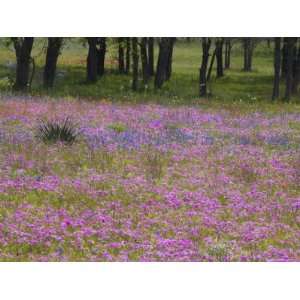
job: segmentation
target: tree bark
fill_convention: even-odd
[[[153,37],[149,37],[148,40],[148,66],[149,76],[154,76],[154,39]]]
[[[297,50],[295,47],[295,53],[294,57],[295,57],[294,61],[293,76],[292,92],[293,94],[297,94],[298,92],[298,88],[300,80],[300,44],[299,42],[298,51],[297,56],[296,54]]]
[[[97,38],[95,37],[91,37],[86,39],[88,39],[88,41],[89,47],[87,61],[87,82],[92,83],[93,83],[97,81],[97,69],[99,60],[98,59],[97,40]]]
[[[53,87],[55,76],[58,57],[60,53],[61,45],[62,47],[63,38],[48,38],[48,44],[46,56],[46,61],[44,69],[44,74],[43,79],[44,87],[49,88]]]
[[[206,72],[207,74],[207,69],[209,57],[209,51],[211,43],[211,42],[210,38],[202,38],[202,61],[199,73],[199,91],[200,97],[204,97],[207,96],[207,77]]]
[[[131,38],[127,37],[126,40],[126,60],[125,73],[128,74],[130,73],[130,66],[131,50]]]
[[[208,83],[210,80],[212,71],[216,55],[216,47],[211,58],[210,63],[210,64],[207,75],[207,79],[206,79]]]
[[[274,100],[278,99],[279,95],[280,76],[281,58],[281,39],[280,37],[276,37],[275,40],[274,59],[274,74],[273,89],[272,100]]]
[[[142,37],[144,38],[141,38],[140,49],[141,53],[142,71],[143,79],[143,83],[146,85],[148,82],[149,76],[148,59],[147,46],[147,42],[148,42],[146,37]]]
[[[105,64],[106,46],[106,38],[104,37],[99,37],[101,38],[97,38],[97,40],[98,48],[96,48],[97,52],[97,73],[99,77],[102,77],[104,75],[105,71]]]
[[[243,70],[247,72],[251,72],[252,70],[252,59],[254,47],[253,40],[252,38],[245,38],[243,39],[244,55],[244,66]]]
[[[29,85],[29,73],[30,69],[31,53],[34,40],[34,38],[32,37],[26,37],[24,38],[12,38],[14,45],[16,56],[17,61],[16,74],[16,80],[14,85],[14,89],[18,91],[23,90],[27,90]]]
[[[284,38],[283,41],[282,53],[281,68],[281,77],[282,79],[286,77],[287,67],[287,38]]]
[[[169,80],[171,77],[172,72],[172,68],[173,52],[174,46],[176,39],[174,36],[172,39],[171,37],[169,42],[168,49],[169,47],[168,52],[168,61],[166,75],[166,80]]]
[[[133,72],[132,83],[132,90],[136,91],[137,89],[138,91],[138,67],[139,63],[138,46],[138,39],[135,37],[133,37],[132,40],[132,68]]]
[[[224,76],[223,65],[223,47],[224,39],[222,38],[218,38],[216,42],[216,54],[217,68],[217,72],[216,77],[219,78]]]
[[[297,38],[292,37],[288,37],[290,38],[287,38],[287,46],[286,44],[287,50],[287,56],[286,79],[285,101],[289,101],[291,96],[293,83],[293,67],[295,51],[295,45]]]
[[[171,65],[170,56],[171,56],[170,52],[172,47],[172,42],[173,44],[172,38],[167,37],[165,38],[161,38],[159,45],[159,52],[156,71],[155,78],[155,83],[154,81],[155,88],[161,88],[165,80],[167,80],[168,74],[169,76],[168,72],[170,72],[170,63]]]
[[[225,69],[229,69],[230,68],[231,58],[231,53],[232,45],[231,40],[230,38],[226,38],[225,43]]]
[[[120,74],[124,74],[125,73],[125,69],[124,52],[124,38],[120,37],[119,39],[118,37],[118,60],[119,72]]]

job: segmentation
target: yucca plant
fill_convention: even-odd
[[[68,117],[63,120],[58,120],[50,121],[40,120],[40,124],[38,126],[37,133],[36,137],[45,143],[49,144],[54,143],[61,142],[65,144],[70,145],[74,143],[78,137],[79,131],[76,125]]]

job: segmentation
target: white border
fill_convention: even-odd
[[[275,0],[270,1],[266,0],[209,0],[205,1],[200,0],[90,0],[1,0],[0,36],[118,36],[241,36],[300,36],[300,28],[299,24],[300,16],[300,4],[298,0],[287,0],[283,1]]]
[[[245,300],[264,299],[298,299],[299,292],[300,265],[295,263],[1,263],[0,267],[1,299],[41,300],[78,299],[82,300],[103,299],[137,299],[141,300],[168,299],[223,299],[241,299]]]
[[[205,264],[175,263],[146,264],[132,263],[94,264],[90,263],[0,263],[1,299],[43,300],[78,299],[137,299],[142,300],[153,299],[252,299],[296,299],[299,295],[300,263],[225,263],[209,263]],[[0,36],[117,36],[296,36],[300,36],[300,26],[299,1],[293,0],[278,1],[256,0],[247,1],[239,0],[186,0],[182,1],[168,0],[106,0],[105,2],[97,0],[48,0],[1,0]]]

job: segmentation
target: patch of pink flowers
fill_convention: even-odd
[[[300,113],[270,114],[261,113],[233,114],[229,111],[210,111],[195,107],[166,107],[155,105],[118,105],[73,101],[34,99],[1,99],[0,104],[0,261],[224,261],[300,261]],[[62,144],[46,145],[35,138],[35,131],[40,119],[64,119],[67,115],[78,124],[81,133],[77,142],[70,147]]]

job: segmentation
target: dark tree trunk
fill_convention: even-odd
[[[170,52],[172,47],[171,44],[173,43],[172,38],[161,38],[159,45],[159,52],[156,71],[154,85],[155,83],[155,88],[161,88],[165,80],[167,80],[168,70],[170,67]]]
[[[92,83],[97,81],[97,75],[98,57],[97,42],[97,38],[95,37],[91,37],[86,39],[88,39],[88,41],[89,47],[87,61],[87,82]]]
[[[211,43],[211,42],[210,38],[202,38],[202,61],[200,69],[199,84],[199,91],[200,97],[204,97],[207,96],[207,80],[206,82],[207,77],[206,72],[207,74],[207,69],[209,58],[209,51]]]
[[[14,38],[12,39],[13,41],[16,54],[17,63],[16,72],[16,80],[14,85],[14,89],[17,90],[27,90],[29,85],[29,76],[31,57],[31,53],[34,40],[34,38],[32,37],[26,37],[24,38]]]
[[[213,67],[216,55],[216,47],[211,58],[210,64],[207,75],[207,82],[211,81],[210,80]]]
[[[63,38],[48,38],[48,44],[46,56],[46,61],[44,69],[44,74],[43,78],[44,82],[44,87],[49,88],[53,87],[55,76],[58,57],[60,53],[60,51],[62,44]]]
[[[124,38],[120,37],[119,39],[118,37],[118,60],[119,72],[120,74],[124,74],[125,72],[125,68],[124,51]]]
[[[133,37],[132,40],[132,68],[133,72],[132,83],[132,88],[135,92],[138,88],[138,67],[139,63],[138,46],[138,39],[135,37]]]
[[[297,38],[289,37],[291,38],[287,38],[287,46],[286,44],[287,50],[287,58],[286,77],[286,83],[285,100],[288,101],[289,101],[291,96],[293,83],[293,67],[295,51],[295,45]]]
[[[219,78],[224,76],[223,67],[223,47],[224,39],[222,38],[218,38],[216,42],[216,52],[217,70],[216,77]]]
[[[300,80],[300,44],[299,42],[298,51],[297,55],[295,55],[294,63],[293,74],[293,79],[292,92],[293,94],[297,94],[298,92],[298,88]],[[297,52],[297,49],[294,49],[295,53]]]
[[[248,55],[249,56],[248,58],[248,62],[249,64],[248,68],[251,73],[252,69],[252,63],[253,55],[254,45],[252,39],[250,39],[250,43]]]
[[[105,72],[105,64],[106,46],[106,39],[105,37],[101,37],[97,39],[98,48],[97,51],[97,73],[99,77],[103,76]]]
[[[153,76],[154,74],[154,39],[153,37],[149,37],[148,40],[148,66],[149,76]]]
[[[282,38],[279,37],[275,38],[274,60],[274,74],[273,89],[272,100],[278,99],[279,95],[280,76],[281,58],[281,39]]]
[[[252,70],[252,61],[253,51],[254,47],[253,40],[252,38],[245,38],[243,39],[244,55],[244,66],[243,70],[247,72],[251,72]]]
[[[175,37],[171,38],[170,38],[168,53],[168,62],[166,74],[166,80],[169,80],[171,77],[172,72],[172,68],[173,52],[174,46],[176,39]]]
[[[231,56],[231,51],[232,47],[231,40],[230,38],[226,38],[225,43],[225,69],[229,69],[230,68]]]
[[[127,37],[126,40],[126,60],[125,73],[128,74],[130,73],[130,66],[131,50],[131,41],[129,37]]]
[[[146,84],[148,83],[149,75],[148,61],[147,46],[147,39],[148,38],[145,37],[141,38],[140,48],[141,52],[142,72],[143,78],[143,83]]]
[[[282,53],[281,68],[281,77],[282,79],[286,77],[287,67],[287,38],[284,38],[283,41]]]
[[[247,52],[248,50],[247,45],[248,47],[247,42],[247,38],[243,38],[243,49],[244,53],[243,51],[244,59],[244,65],[243,69],[245,72],[248,66],[248,56]]]

